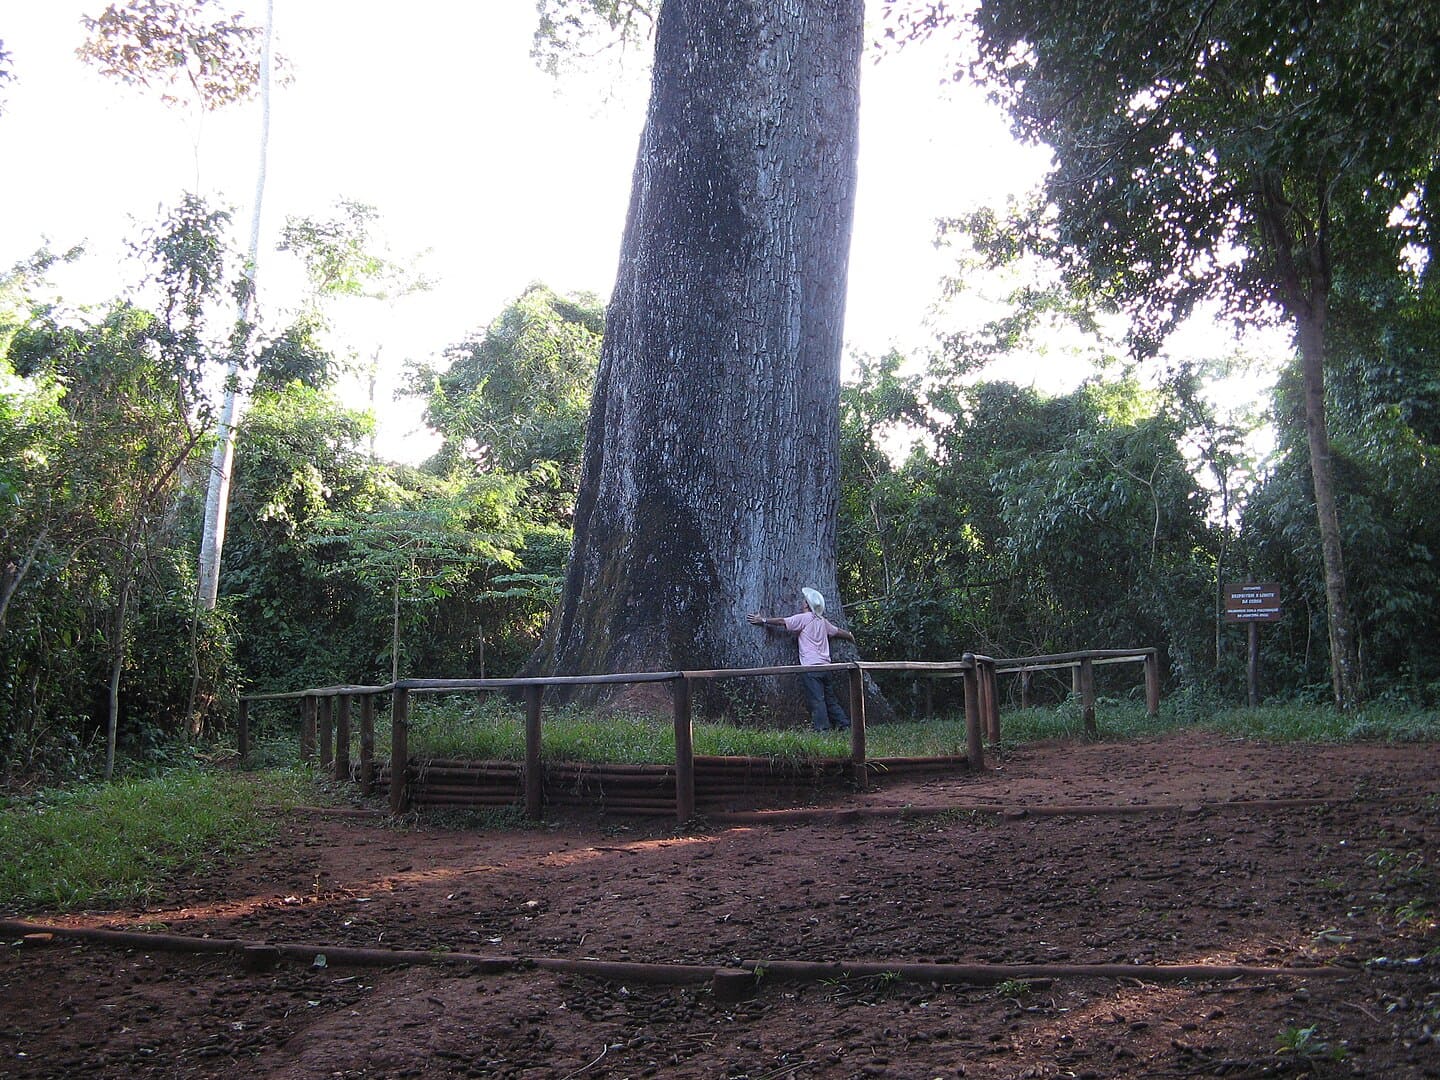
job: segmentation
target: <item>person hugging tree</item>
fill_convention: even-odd
[[[805,667],[831,664],[829,639],[833,637],[853,643],[856,639],[850,631],[839,628],[824,618],[825,600],[822,594],[811,588],[803,588],[802,592],[806,609],[788,617],[768,617],[752,612],[746,617],[752,625],[785,630],[798,636],[799,664]],[[834,730],[849,731],[850,721],[835,692],[827,671],[805,672],[801,676],[814,728],[818,731]]]

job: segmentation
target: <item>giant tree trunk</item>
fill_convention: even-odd
[[[745,613],[789,614],[801,609],[801,587],[816,587],[830,599],[829,618],[844,625],[835,580],[839,373],[856,158],[862,0],[665,0],[658,19],[652,92],[587,434],[571,561],[563,594],[530,671],[562,674],[755,666],[796,662],[794,639],[747,625]],[[712,683],[695,700],[711,713],[740,704],[797,712],[799,695],[783,680]]]

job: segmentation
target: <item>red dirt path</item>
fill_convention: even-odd
[[[1170,985],[1137,979],[1065,979],[999,988],[856,978],[799,984],[764,979],[748,1001],[724,1003],[706,986],[623,984],[532,970],[490,976],[452,967],[322,968],[286,961],[267,973],[244,972],[233,957],[181,955],[66,943],[5,945],[0,955],[0,1075],[15,1077],[400,1076],[604,1077],[819,1077],[1440,1076],[1440,903],[1435,854],[1440,831],[1440,747],[1271,747],[1187,731],[1153,742],[1031,747],[1006,755],[987,773],[897,784],[835,804],[878,812],[739,826],[716,823],[679,833],[671,824],[612,820],[500,832],[297,812],[282,822],[282,842],[222,875],[178,882],[151,910],[26,916],[44,922],[271,941],[727,966],[749,960],[1007,963],[1215,963],[1297,967],[1284,975]],[[1152,808],[1128,814],[1019,814],[1056,805]],[[1328,799],[1324,805],[1253,805],[1281,799]],[[1276,1053],[1285,1032],[1302,1052]],[[1306,973],[1314,965],[1340,966],[1341,975]]]

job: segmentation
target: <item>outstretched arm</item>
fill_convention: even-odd
[[[836,628],[830,636],[847,642],[854,643],[856,639],[851,631],[839,628]]]
[[[751,613],[747,615],[748,622],[753,625],[784,628],[785,622],[784,617],[776,617],[774,618],[762,616],[757,613]]]

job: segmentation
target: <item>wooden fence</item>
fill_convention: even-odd
[[[248,757],[250,744],[249,718],[253,703],[299,701],[301,709],[300,748],[302,760],[312,762],[318,753],[320,769],[342,779],[351,777],[350,740],[353,705],[359,701],[359,781],[365,795],[373,793],[377,780],[374,724],[377,699],[390,695],[391,766],[387,771],[390,811],[398,814],[410,809],[410,708],[413,695],[520,690],[525,702],[525,760],[520,772],[526,814],[537,821],[543,816],[544,794],[541,748],[543,695],[547,688],[617,684],[670,683],[675,737],[674,814],[681,823],[693,818],[696,808],[696,758],[693,747],[692,701],[696,682],[821,671],[847,673],[851,722],[849,768],[855,786],[864,789],[870,781],[866,743],[864,682],[865,672],[905,672],[928,678],[963,678],[967,743],[965,761],[971,770],[984,770],[984,740],[1001,738],[996,674],[1015,671],[1026,681],[1031,671],[1074,666],[1076,691],[1084,707],[1087,731],[1095,730],[1093,664],[1144,661],[1148,707],[1153,715],[1158,709],[1159,683],[1154,649],[1104,650],[1004,660],[968,653],[957,662],[854,662],[805,668],[795,665],[752,668],[505,679],[407,679],[383,686],[342,685],[291,692],[241,695],[237,727],[238,747],[242,760]]]

